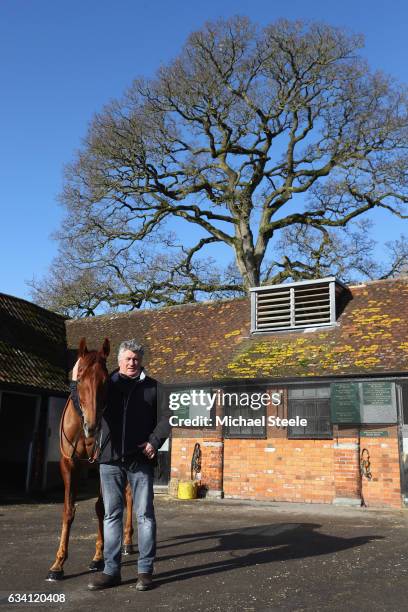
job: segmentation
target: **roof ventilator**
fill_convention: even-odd
[[[320,279],[251,288],[251,333],[258,333],[285,330],[303,329],[335,325],[338,312],[336,305],[341,294],[348,290],[346,286],[334,277],[328,277]]]

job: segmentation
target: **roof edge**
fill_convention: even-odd
[[[27,299],[16,296],[2,292],[0,292],[0,297],[4,296],[11,299],[15,301],[22,302],[32,307],[33,306],[38,310],[45,313],[50,314],[65,321],[70,320],[66,317],[49,309],[40,306],[34,302],[27,300]]]
[[[239,297],[222,299],[218,300],[208,300],[197,302],[193,302],[181,304],[177,304],[169,306],[165,306],[160,308],[146,308],[116,313],[109,313],[88,317],[79,317],[66,319],[66,323],[76,323],[80,321],[91,321],[105,319],[114,319],[116,318],[150,314],[176,309],[189,308],[198,308],[204,305],[224,304],[224,303],[244,301],[249,299],[248,295]]]

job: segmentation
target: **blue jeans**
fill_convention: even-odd
[[[138,573],[152,573],[156,550],[156,525],[153,502],[154,495],[153,490],[153,479],[154,469],[152,465],[142,464],[133,472],[120,465],[100,464],[100,477],[105,510],[104,521],[104,559],[105,563],[104,574],[115,575],[120,575],[121,552],[123,531],[124,491],[127,479],[132,491],[133,502],[136,512],[138,527],[138,548],[139,552]]]

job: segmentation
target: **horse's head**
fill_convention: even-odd
[[[92,452],[92,444],[96,433],[99,428],[102,415],[106,403],[107,395],[108,371],[107,372],[106,360],[110,351],[110,342],[106,337],[101,349],[88,351],[85,338],[81,338],[78,355],[79,359],[78,378],[78,392],[83,418],[83,428],[86,440],[87,451]]]

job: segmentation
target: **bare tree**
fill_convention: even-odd
[[[297,280],[319,278],[330,275],[334,275],[350,284],[362,279],[382,279],[399,276],[407,273],[408,255],[408,241],[402,234],[399,239],[386,242],[381,251],[381,260],[378,259],[378,244],[371,238],[369,233],[372,223],[368,220],[359,220],[358,222],[339,230],[338,228],[326,230],[322,232],[308,225],[295,225],[282,231],[276,250],[284,255],[280,260],[269,262],[264,271],[265,283],[272,283],[283,282],[288,279]]]
[[[78,317],[93,316],[102,312],[117,312],[123,310],[134,310],[145,304],[156,305],[174,305],[197,301],[203,292],[213,299],[231,296],[231,290],[236,288],[238,284],[237,275],[231,271],[221,272],[211,258],[193,263],[190,250],[186,255],[181,248],[170,256],[164,253],[145,253],[140,247],[136,253],[133,249],[131,256],[126,249],[119,253],[104,253],[103,257],[94,257],[94,262],[84,265],[84,254],[79,259],[77,248],[72,253],[68,248],[58,255],[54,261],[49,274],[42,280],[32,279],[29,283],[34,301],[45,307],[68,316]]]
[[[172,265],[159,280],[164,291],[153,291],[151,302],[164,303],[168,292],[175,301],[196,299],[198,295],[241,292],[267,279],[274,281],[291,278],[319,276],[323,258],[333,250],[333,241],[347,243],[352,260],[353,240],[352,224],[377,207],[405,219],[407,200],[407,98],[405,88],[380,72],[373,72],[357,54],[363,39],[327,25],[282,20],[260,29],[243,17],[208,24],[191,35],[178,58],[160,69],[155,79],[137,79],[121,100],[113,101],[95,116],[78,157],[67,169],[62,201],[69,213],[60,236],[62,247],[76,245],[77,266],[90,268],[99,260],[115,262],[126,254],[127,265],[137,266],[137,246],[169,227],[178,232],[183,224],[195,228],[191,238],[177,256],[167,255],[182,272],[185,282],[173,287]],[[189,270],[204,252],[218,243],[229,246],[238,275],[218,273],[207,278]],[[303,253],[284,250],[298,236],[304,236],[303,243],[319,244],[320,253],[310,258],[310,248]],[[132,289],[122,303],[133,307]],[[406,252],[396,250],[397,259]]]

